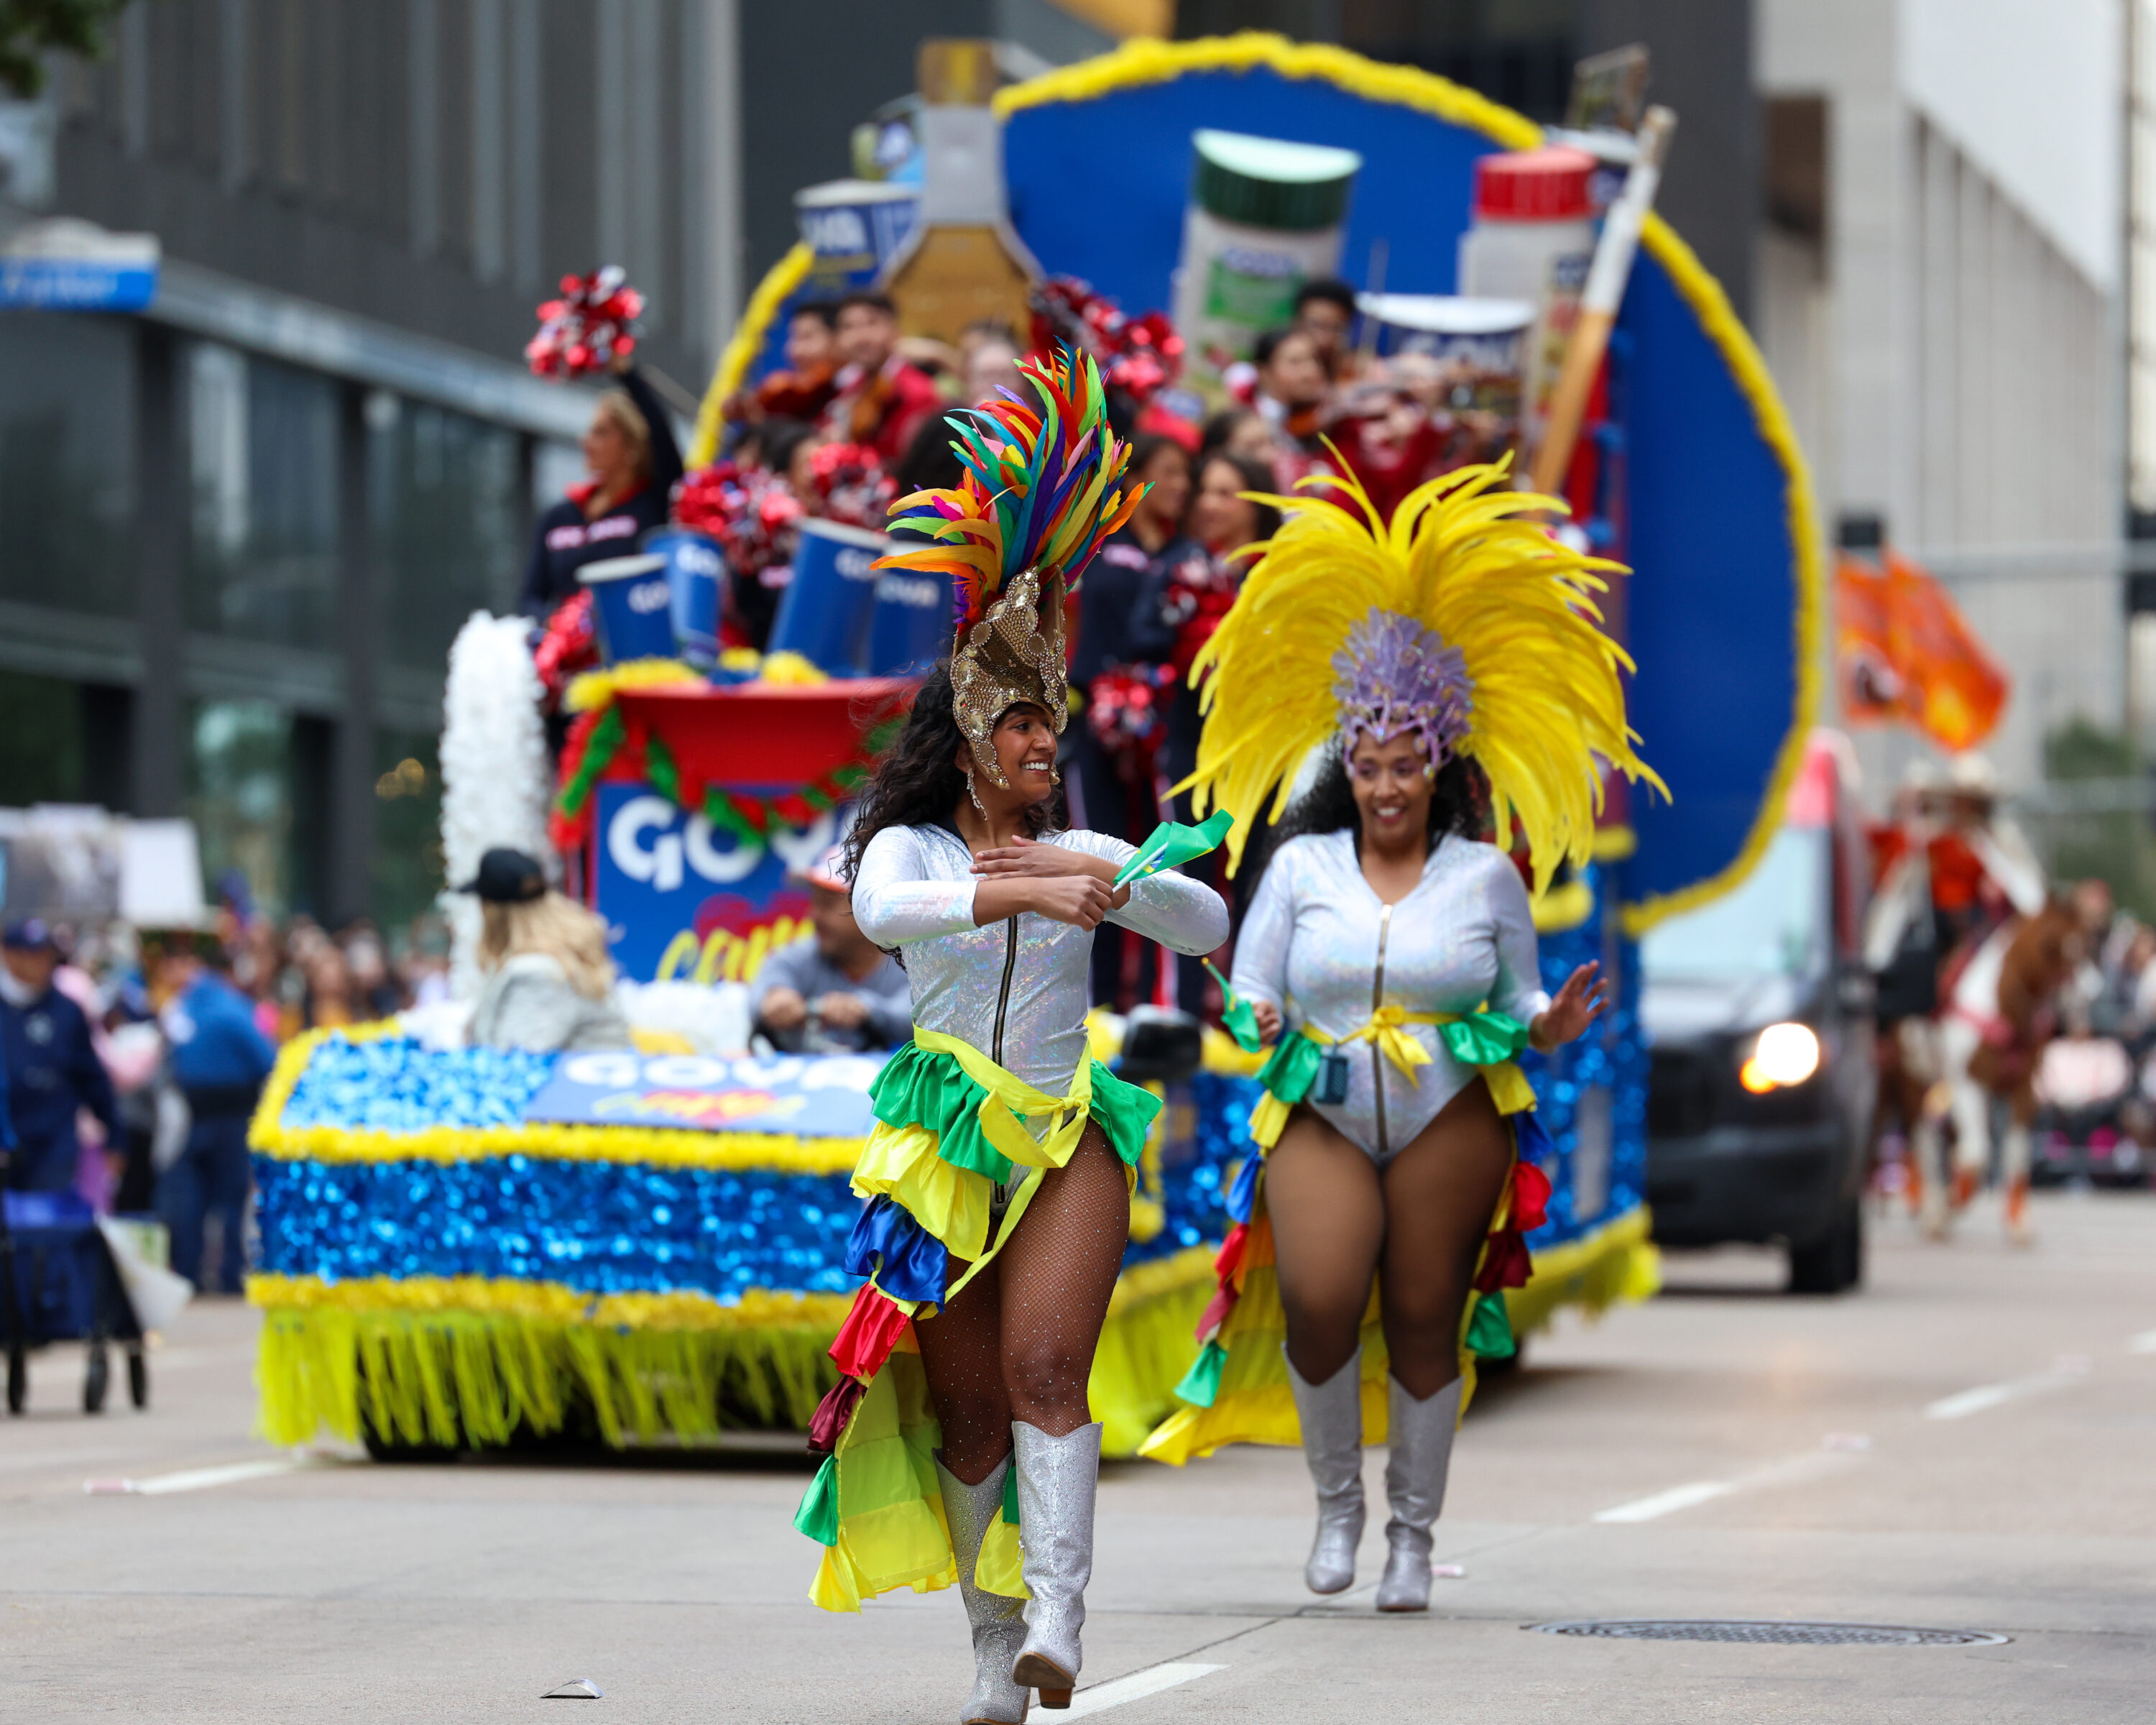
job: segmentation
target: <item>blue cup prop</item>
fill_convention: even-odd
[[[670,618],[676,655],[694,667],[708,671],[716,665],[720,649],[719,634],[722,588],[727,572],[724,557],[715,540],[702,532],[671,527],[644,539],[644,552],[664,558],[670,593]]]
[[[791,580],[778,609],[766,651],[791,651],[802,655],[832,676],[850,677],[861,675],[879,578],[870,566],[890,548],[891,542],[885,535],[828,521],[811,518],[802,522]]]
[[[871,676],[908,676],[923,675],[952,649],[953,625],[952,583],[947,573],[888,568],[880,573],[876,583],[866,670]]]
[[[914,185],[847,179],[808,187],[797,193],[794,199],[799,235],[814,254],[810,273],[819,291],[838,292],[870,285],[906,239],[918,214],[920,188]]]
[[[644,658],[672,659],[676,649],[665,557],[641,554],[593,562],[578,570],[578,578],[593,594],[593,614],[603,660],[609,665]]]

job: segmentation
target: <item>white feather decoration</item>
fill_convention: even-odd
[[[551,772],[540,706],[543,693],[529,644],[531,624],[522,617],[496,618],[482,610],[471,614],[450,649],[444,697],[444,726],[439,753],[443,780],[442,836],[446,877],[450,887],[471,878],[485,850],[512,847],[542,860],[551,880],[558,880],[559,865],[546,837]],[[454,999],[471,999],[480,987],[475,955],[480,919],[476,899],[450,889],[439,901],[452,932],[451,988]]]

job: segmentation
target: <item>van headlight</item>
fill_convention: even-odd
[[[1816,1034],[1808,1026],[1794,1021],[1772,1024],[1759,1031],[1740,1068],[1739,1081],[1746,1091],[1763,1095],[1779,1088],[1790,1087],[1804,1083],[1816,1073],[1821,1063],[1821,1047]]]

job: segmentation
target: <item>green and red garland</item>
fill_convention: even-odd
[[[776,824],[801,829],[855,791],[896,735],[903,718],[888,719],[868,731],[854,757],[795,790],[768,797],[735,791],[686,778],[666,743],[644,721],[626,718],[618,703],[580,715],[571,728],[562,757],[562,783],[550,819],[550,839],[558,850],[580,846],[590,837],[593,790],[601,777],[617,763],[648,781],[661,796],[744,840],[765,841]]]

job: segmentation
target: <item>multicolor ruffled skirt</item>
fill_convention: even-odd
[[[1291,1032],[1258,1075],[1267,1092],[1253,1113],[1250,1132],[1257,1151],[1242,1165],[1227,1205],[1235,1223],[1216,1257],[1217,1291],[1197,1327],[1202,1350],[1175,1393],[1184,1404],[1147,1439],[1138,1453],[1176,1466],[1235,1442],[1300,1445],[1299,1423],[1286,1369],[1284,1316],[1279,1296],[1273,1234],[1263,1192],[1263,1160],[1315,1077],[1324,1040]],[[1527,1043],[1526,1026],[1486,1011],[1467,1017],[1431,1014],[1418,1021],[1436,1024],[1454,1057],[1481,1068],[1494,1102],[1514,1131],[1514,1158],[1481,1247],[1458,1337],[1463,1413],[1474,1389],[1476,1358],[1508,1358],[1517,1348],[1505,1303],[1505,1290],[1525,1286],[1532,1268],[1524,1235],[1543,1224],[1552,1185],[1539,1164],[1555,1151],[1536,1117],[1533,1091],[1513,1058]],[[1365,1443],[1383,1443],[1387,1438],[1389,1361],[1374,1285],[1360,1327],[1363,1425]],[[1358,1033],[1392,1052],[1387,1025],[1406,1020],[1398,1012]],[[1395,1057],[1405,1070],[1409,1055]]]
[[[1081,1065],[1065,1096],[1050,1096],[1021,1081],[966,1042],[918,1027],[911,1041],[887,1063],[870,1090],[877,1125],[865,1144],[850,1183],[865,1204],[850,1239],[846,1268],[867,1278],[829,1352],[842,1374],[813,1420],[810,1447],[825,1458],[795,1517],[795,1526],[825,1548],[809,1598],[827,1610],[858,1611],[861,1600],[903,1586],[929,1592],[957,1579],[933,1456],[942,1440],[915,1332],[1008,1245],[1044,1173],[1066,1164],[1093,1120],[1132,1178],[1160,1100],[1090,1060]],[[983,1540],[976,1575],[988,1590],[1023,1599],[1014,1472],[1007,1485],[1003,1517]],[[999,1217],[993,1213],[997,1188],[1008,1194]]]

